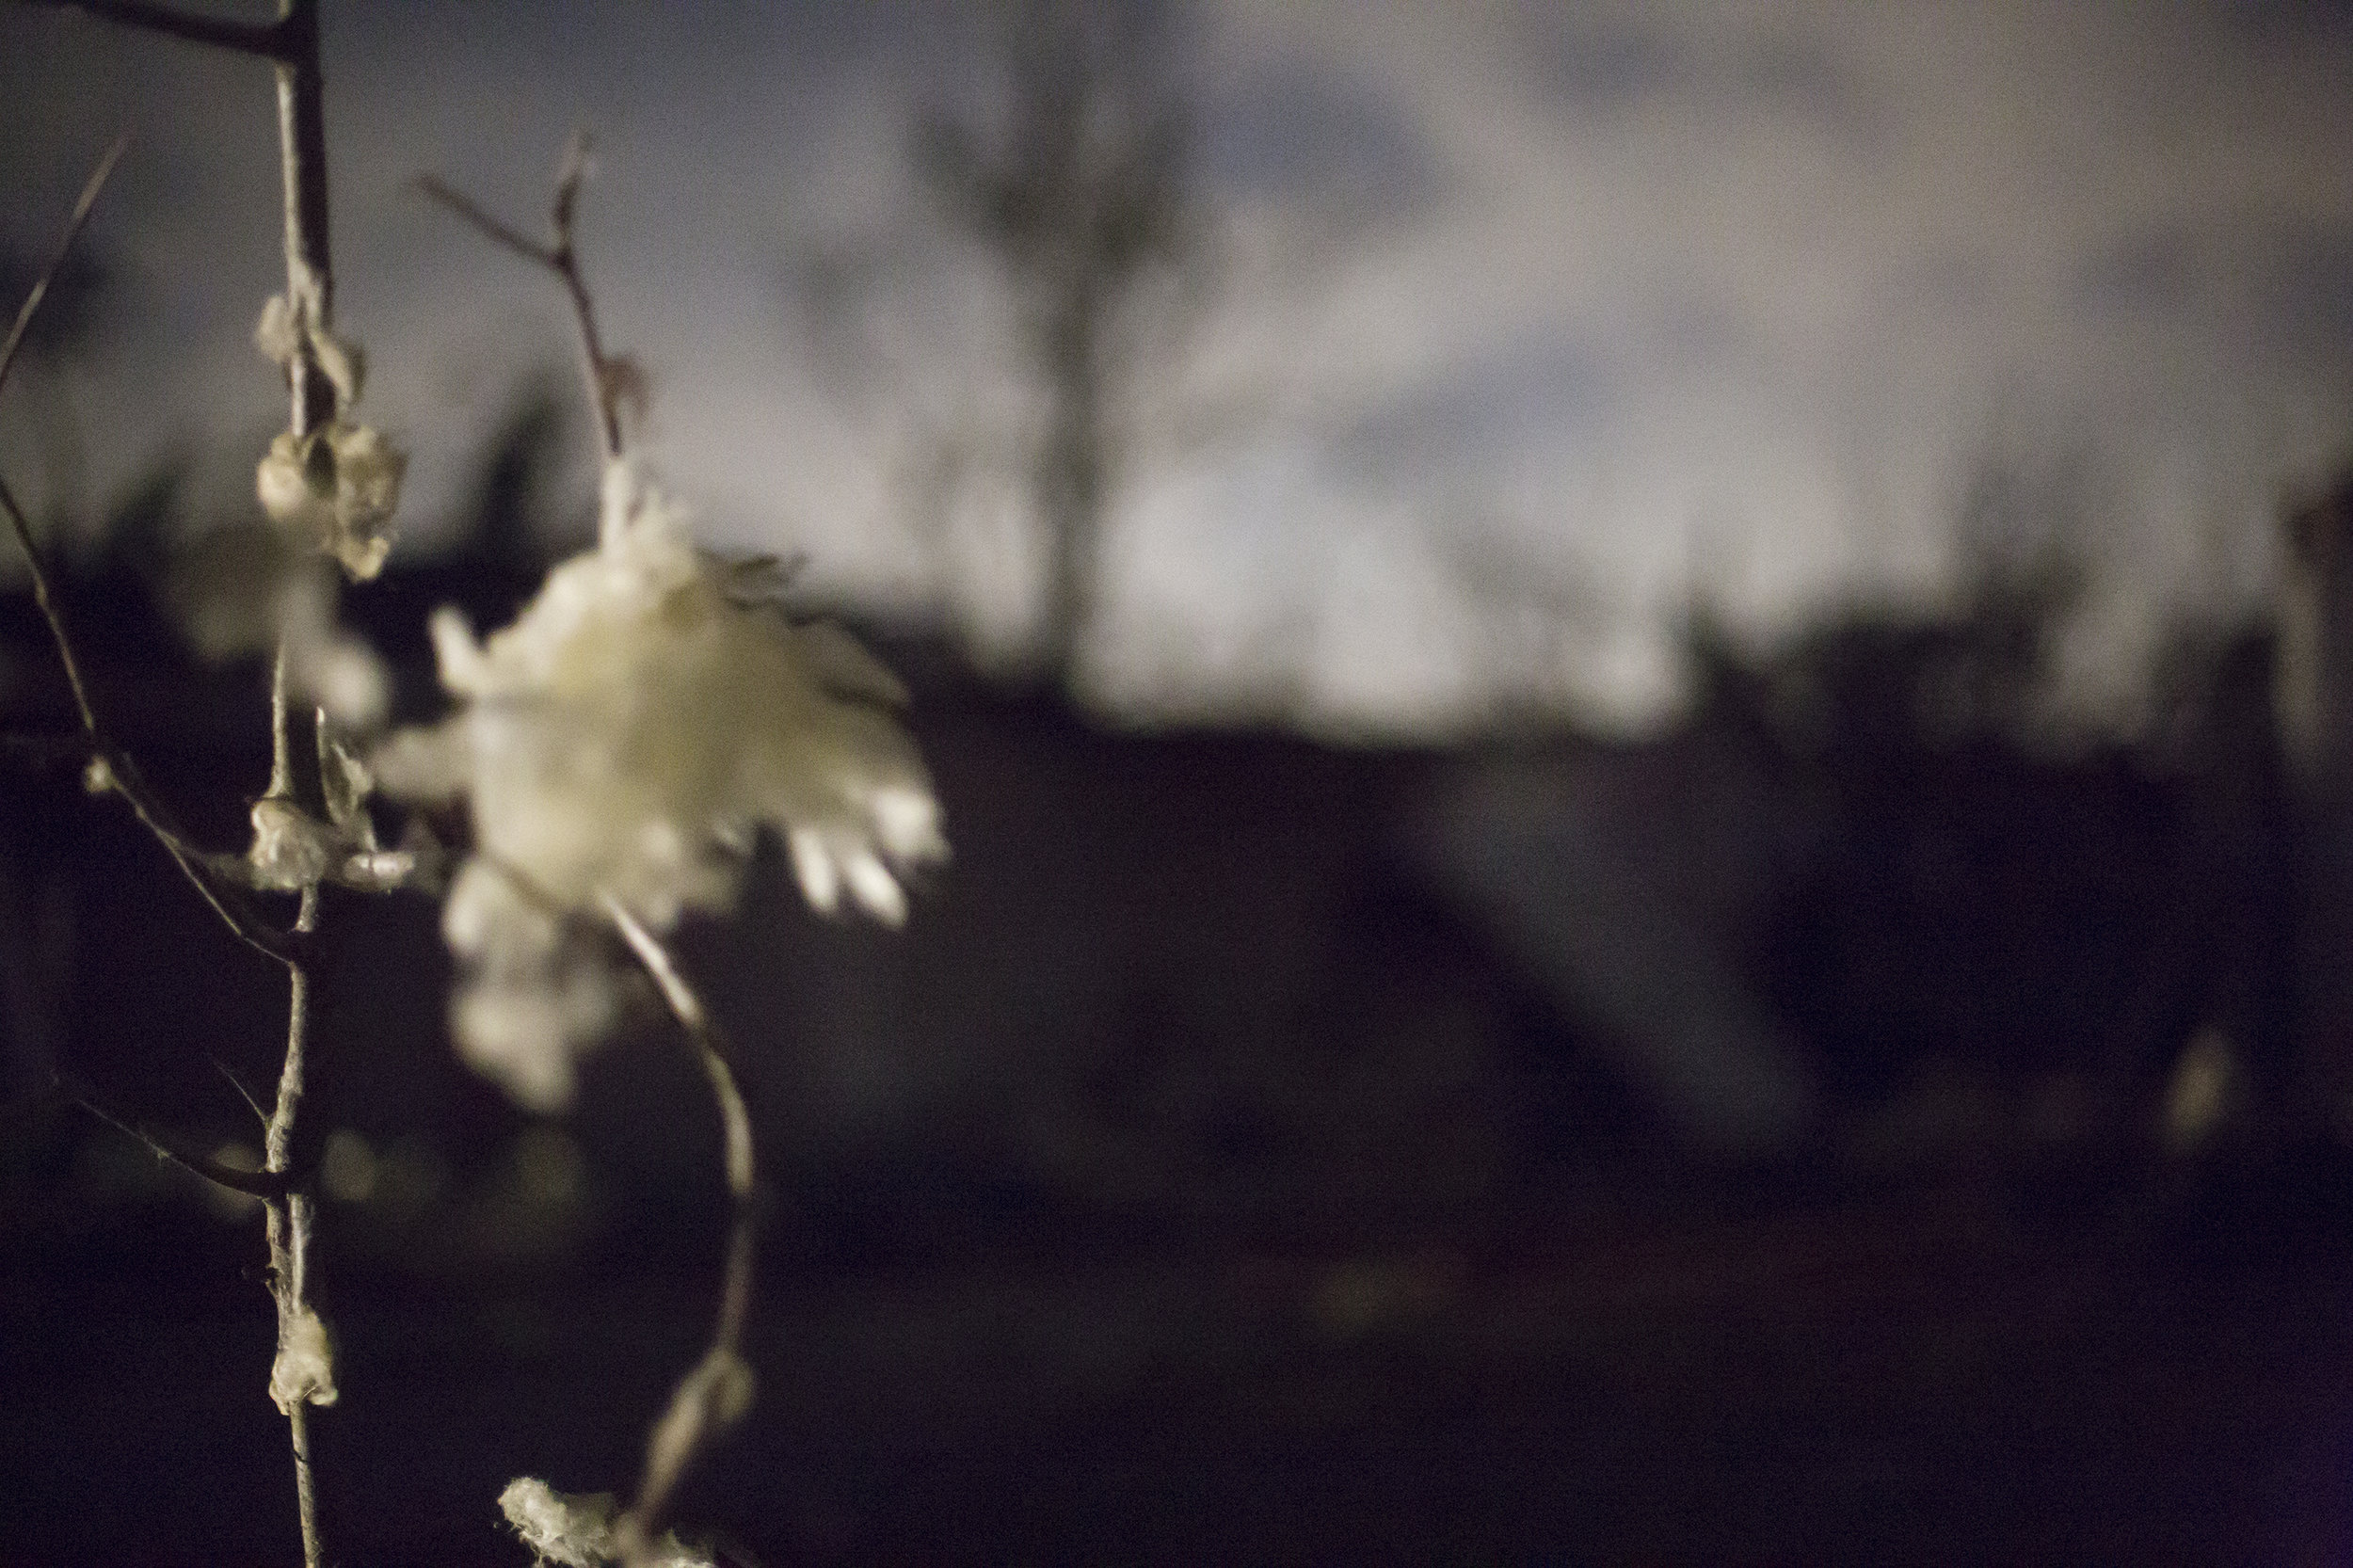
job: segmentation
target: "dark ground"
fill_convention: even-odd
[[[878,1561],[2338,1562],[2353,1559],[2353,1218],[2343,1173],[2291,1160],[2183,1187],[2039,1172],[1615,1196],[1519,1216],[1472,1245],[1407,1246],[1350,1257],[1210,1248],[1190,1256],[1095,1248],[1080,1262],[1024,1245],[885,1272],[771,1273],[751,1347],[762,1382],[756,1414],[690,1486],[683,1512],[768,1563]],[[296,1554],[282,1424],[264,1395],[271,1332],[251,1237],[179,1215],[69,1252],[19,1250],[0,1275],[0,1560],[11,1565],[292,1562]],[[329,1277],[344,1400],[324,1422],[344,1563],[522,1564],[527,1554],[498,1527],[493,1498],[512,1475],[538,1474],[564,1490],[627,1489],[646,1422],[700,1343],[714,1281],[613,1268],[440,1287],[392,1275]]]

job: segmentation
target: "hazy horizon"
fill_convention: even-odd
[[[1164,81],[1194,112],[1196,169],[1219,223],[1217,291],[1140,380],[1137,451],[1113,504],[1105,603],[1083,684],[1128,714],[1272,711],[1318,727],[1432,733],[1482,711],[1504,680],[1606,725],[1648,723],[1676,698],[1676,619],[1698,594],[1756,636],[1855,594],[1932,600],[1954,587],[1954,522],[1969,480],[1989,463],[2065,483],[2099,588],[2065,657],[2080,702],[2123,714],[2141,649],[2169,615],[2253,602],[2275,569],[2270,524],[2281,490],[2322,481],[2353,435],[2353,14],[2315,2],[1986,7],[1235,4],[1163,8]],[[929,216],[905,154],[921,106],[989,99],[970,8],[817,5],[515,8],[329,2],[326,17],[339,316],[373,358],[366,412],[413,452],[403,549],[443,538],[484,443],[528,376],[569,364],[563,304],[551,286],[403,189],[430,169],[534,228],[565,136],[584,125],[600,148],[582,239],[612,337],[652,375],[649,460],[719,544],[807,552],[810,591],[1009,645],[1026,623],[1037,576],[1013,451],[1031,410],[994,271]],[[200,453],[200,489],[236,506],[280,398],[248,337],[262,300],[280,284],[273,102],[265,68],[44,10],[0,6],[1,248],[43,251],[97,150],[127,124],[140,138],[92,229],[116,279],[86,353],[61,377],[95,499],[179,441]],[[33,375],[0,397],[0,451],[20,491],[41,494],[49,463],[27,408],[60,380]],[[1544,668],[1495,669],[1492,625],[1513,614],[1552,627]],[[811,314],[808,280],[827,268],[861,279],[856,324]],[[944,448],[964,455],[958,484],[923,495],[916,475]]]

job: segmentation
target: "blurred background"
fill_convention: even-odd
[[[592,532],[593,464],[560,294],[408,188],[434,171],[532,230],[572,127],[598,138],[581,239],[610,337],[646,370],[645,451],[714,550],[796,559],[789,607],[851,624],[905,677],[955,851],[900,935],[811,918],[767,845],[737,917],[683,933],[681,953],[738,1043],[775,1194],[754,1352],[763,1399],[685,1498],[744,1560],[2339,1560],[2353,1544],[2353,17],[2322,0],[1985,7],[1244,4],[328,5],[326,40],[340,325],[371,351],[364,413],[413,454],[398,549],[340,613],[392,666],[400,718],[440,711],[424,621],[445,602],[495,628]],[[0,1562],[272,1560],[294,1544],[257,1222],[55,1096],[60,1067],[195,1146],[251,1158],[283,1030],[280,977],[231,940],[119,808],[83,796],[67,696],[10,548],[0,625]],[[492,1507],[508,1477],[626,1490],[648,1422],[705,1334],[725,1228],[715,1117],[656,1008],[589,1063],[576,1114],[536,1122],[454,1061],[434,906],[335,895],[310,1128],[328,1201],[321,1266],[346,1401],[321,1422],[347,1561],[520,1562]],[[43,10],[0,6],[0,304],[21,298],[97,152],[125,124],[140,136],[0,401],[0,466],[45,531],[103,712],[207,843],[236,845],[267,770],[265,681],[224,584],[252,553],[251,464],[284,414],[251,324],[282,278],[274,105],[264,69]]]

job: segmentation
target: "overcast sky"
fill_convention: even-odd
[[[1220,222],[1218,288],[1186,337],[1152,350],[1135,460],[1120,492],[1091,684],[1129,712],[1182,712],[1240,701],[1346,727],[1443,728],[1486,694],[1502,625],[1552,616],[1551,665],[1514,672],[1600,718],[1635,725],[1669,711],[1676,689],[1672,618],[1697,590],[1759,635],[1847,595],[1947,592],[1958,496],[1976,467],[2089,463],[2088,542],[2105,584],[2073,656],[2087,692],[2116,686],[2158,620],[2185,603],[2258,595],[2273,570],[2267,522],[2282,487],[2311,486],[2353,444],[2353,11],[2329,2],[1601,5],[1230,1],[1176,13],[1165,69],[1199,116],[1198,165]],[[652,461],[717,543],[807,551],[811,590],[1014,637],[1036,576],[1008,450],[1029,408],[992,273],[927,223],[904,155],[919,104],[986,98],[971,8],[944,5],[326,2],[340,320],[373,355],[366,413],[413,450],[408,549],[443,533],[484,436],[536,365],[568,363],[560,298],[401,187],[430,169],[536,225],[558,149],[576,124],[600,140],[582,236],[612,336],[652,373]],[[97,150],[126,124],[140,136],[93,232],[120,277],[91,355],[65,379],[98,494],[177,439],[205,451],[216,490],[235,495],[281,402],[248,337],[262,300],[280,285],[273,100],[266,69],[66,16],[0,4],[0,246],[43,249]],[[0,400],[0,449],[24,489],[43,485],[32,400],[57,388],[38,375]],[[851,324],[812,319],[804,284],[817,261],[878,263]],[[944,496],[912,478],[943,438],[971,458]]]

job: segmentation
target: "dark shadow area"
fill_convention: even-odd
[[[881,645],[906,676],[956,850],[901,936],[810,917],[769,850],[738,918],[680,941],[742,1051],[776,1199],[753,1344],[762,1399],[683,1506],[766,1563],[907,1560],[2326,1561],[2345,1550],[2353,1391],[2353,1181],[2311,964],[2316,827],[2275,737],[2269,627],[2183,633],[2167,658],[2164,720],[2136,744],[2047,744],[2032,719],[2048,607],[1988,593],[1945,615],[1856,607],[1760,654],[1695,626],[1701,698],[1671,732],[1635,744],[1535,728],[1465,750],[1342,751],[1273,732],[1116,732],[1032,687],[993,687],[923,640]],[[293,1540],[281,1424],[264,1395],[271,1331],[256,1224],[46,1091],[61,1064],[200,1149],[254,1144],[283,1001],[277,974],[225,936],[115,803],[84,796],[64,692],[28,603],[1,600],[0,910],[9,1094],[0,1115],[0,1562],[277,1560]],[[429,902],[332,894],[312,1111],[328,1195],[321,1296],[339,1333],[343,1405],[321,1418],[346,1562],[520,1562],[493,1498],[519,1473],[578,1491],[626,1486],[648,1422],[705,1335],[725,1216],[709,1101],[654,1009],[590,1063],[577,1115],[536,1124],[456,1064],[443,1027],[448,970]],[[158,610],[170,531],[137,510],[72,572],[69,604],[109,719],[206,842],[235,844],[268,749],[254,670],[195,665]],[[344,611],[397,665],[404,714],[434,708],[424,616],[445,601],[495,627],[532,588],[536,552],[514,529],[349,593]],[[525,406],[510,440],[547,439]]]

